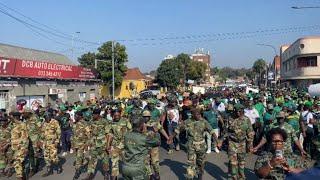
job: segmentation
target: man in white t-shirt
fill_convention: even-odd
[[[309,107],[305,105],[301,114],[301,119],[302,123],[304,126],[304,128],[302,128],[303,132],[303,134],[302,132],[303,138],[302,143],[305,150],[309,153],[310,153],[311,148],[312,140],[314,136],[314,126],[313,128],[315,121],[312,112],[309,111]]]

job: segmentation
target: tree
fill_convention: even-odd
[[[259,59],[255,61],[252,68],[254,72],[258,74],[259,72],[259,74],[265,69],[266,65],[266,64],[265,60],[261,59]]]
[[[167,87],[171,89],[173,89],[177,87],[180,83],[180,79],[183,78],[183,71],[181,67],[181,66],[176,59],[169,59],[162,61],[160,65],[157,70],[156,81],[161,85],[159,86]]]
[[[98,73],[99,72],[104,83],[110,87],[112,84],[112,41],[108,41],[98,48],[98,52],[94,55],[93,54],[95,53],[87,53],[81,56],[78,60],[81,65],[85,67],[94,67],[94,59],[99,59],[97,69]],[[115,42],[114,46],[115,74],[115,86],[116,88],[120,86],[122,82],[124,76],[127,69],[125,63],[128,62],[128,56],[126,52],[126,48],[125,46]]]
[[[87,52],[89,53],[83,54],[79,59],[78,57],[78,61],[82,67],[91,68],[93,69],[94,67],[96,57],[95,53]]]
[[[187,79],[189,79],[197,81],[198,81],[204,78],[206,68],[207,68],[206,64],[205,64],[201,62],[194,61],[190,61],[187,67],[187,70],[186,75]]]
[[[259,80],[258,84],[260,85],[262,79],[262,75],[264,72],[267,64],[266,64],[265,60],[261,59],[259,59],[255,61],[253,65],[252,69],[256,76],[257,74],[259,78]]]

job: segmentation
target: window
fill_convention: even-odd
[[[306,46],[304,44],[300,44],[300,49],[302,49]]]
[[[307,67],[313,67],[317,66],[317,56],[309,56],[307,57],[301,57],[297,58],[297,64],[298,68]]]

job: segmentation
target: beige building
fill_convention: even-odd
[[[296,40],[293,44],[281,46],[280,50],[281,58],[281,76],[282,82],[286,83],[289,85],[297,87],[306,87],[312,84],[320,82],[320,65],[318,61],[320,58],[320,36],[314,36],[312,37],[306,37]]]

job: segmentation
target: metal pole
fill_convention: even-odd
[[[97,69],[97,59],[95,59],[95,61],[94,68]]]
[[[114,41],[112,41],[112,97],[114,101],[115,99],[115,83],[114,72],[115,74],[114,69],[114,57],[115,59],[114,54]]]

